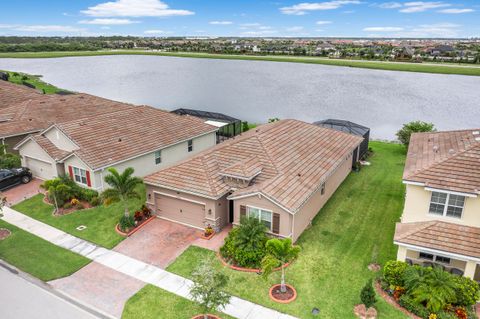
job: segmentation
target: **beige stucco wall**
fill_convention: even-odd
[[[55,127],[53,127],[42,135],[46,137],[58,148],[63,150],[70,151],[69,152],[78,148],[64,133],[59,130]]]
[[[404,223],[437,220],[476,227],[480,227],[480,197],[473,198],[469,197],[466,198],[464,210],[461,218],[444,217],[437,215],[429,214],[429,208],[431,197],[431,192],[424,189],[423,186],[410,185],[406,184],[406,190],[405,205],[401,220]]]
[[[334,193],[351,171],[352,163],[352,154],[350,154],[329,178],[325,181],[325,192],[322,196],[320,187],[316,192],[298,212],[294,216],[294,227],[293,240],[296,241],[302,233],[310,224],[319,211]]]
[[[234,201],[234,224],[240,224],[240,205],[250,206],[267,210],[280,214],[279,235],[285,237],[290,237],[292,230],[292,215],[280,207],[264,197],[260,197],[257,195],[254,196],[238,199]]]
[[[67,158],[64,162],[64,166],[65,174],[69,174],[69,166],[80,168],[90,172],[91,187],[90,188],[97,190],[99,190],[101,185],[99,182],[95,180],[94,174],[90,168],[82,161],[77,157],[74,155]],[[76,183],[79,185],[83,187],[88,187],[85,185],[80,183]]]
[[[38,144],[31,140],[29,140],[23,144],[19,151],[21,159],[22,166],[29,167],[35,177],[46,179],[54,178],[57,174],[57,167],[54,161]],[[39,167],[43,167],[47,168],[41,172],[41,176],[35,172],[39,171]],[[36,162],[39,161],[40,163]]]

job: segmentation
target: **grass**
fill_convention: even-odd
[[[370,159],[372,165],[363,168],[360,173],[353,173],[348,177],[314,219],[312,227],[305,231],[297,243],[303,248],[300,256],[287,270],[287,282],[296,287],[298,294],[297,300],[287,306],[270,301],[268,291],[271,285],[280,281],[280,274],[276,273],[267,281],[254,274],[233,271],[217,263],[219,269],[227,274],[230,279],[228,291],[234,295],[301,318],[316,318],[311,313],[312,308],[316,307],[320,309],[322,318],[355,318],[352,311],[354,306],[360,303],[359,294],[367,280],[375,275],[366,268],[372,262],[383,264],[387,261],[396,257],[396,248],[392,243],[395,224],[401,214],[403,206],[404,187],[401,181],[405,155],[404,146],[378,142],[371,142],[375,153]],[[190,278],[193,271],[202,259],[216,259],[214,252],[196,247],[190,247],[167,269],[172,272]],[[380,298],[376,305],[380,318],[396,319],[406,317]]]
[[[233,55],[227,54],[194,53],[188,52],[161,52],[137,50],[106,50],[104,51],[79,51],[57,52],[31,52],[9,53],[0,53],[0,58],[50,58],[84,56],[119,55],[147,55],[166,56],[215,59],[248,60],[268,61],[277,62],[289,62],[319,64],[328,65],[361,68],[385,70],[429,73],[442,74],[453,74],[475,76],[480,76],[480,66],[474,66],[462,64],[444,63],[433,63],[435,62],[426,63],[391,62],[360,60],[336,59],[332,59],[321,57],[278,56]]]
[[[0,228],[5,228],[11,230],[11,235],[5,239],[0,241],[0,258],[20,269],[44,281],[48,281],[68,276],[88,264],[91,261],[84,257],[57,246],[49,242],[5,222],[0,219]]]
[[[201,309],[196,303],[161,289],[152,285],[147,285],[139,291],[126,302],[121,319],[145,319],[156,318],[167,319],[190,318],[201,313]],[[215,312],[216,315],[221,315],[223,319],[233,319],[232,317]]]
[[[77,211],[63,216],[53,216],[53,206],[43,203],[43,194],[39,194],[12,207],[12,208],[31,217],[64,231],[72,235],[89,241],[109,249],[111,249],[125,238],[119,235],[115,230],[115,226],[124,212],[122,203],[116,203],[109,206],[100,206],[90,209]],[[140,186],[139,192],[143,195],[141,200],[132,200],[129,204],[130,211],[139,209],[145,201],[145,193],[144,186]],[[80,231],[75,228],[81,225],[88,226],[85,230]]]
[[[15,84],[24,85],[24,83],[28,83],[34,86],[37,90],[41,91],[45,94],[53,94],[57,93],[61,91],[65,91],[45,82],[40,79],[41,76],[32,75],[24,73],[15,72],[9,71],[2,71],[8,73],[9,77],[8,81]]]

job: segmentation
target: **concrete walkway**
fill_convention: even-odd
[[[3,220],[50,242],[54,244],[84,256],[98,263],[134,278],[153,285],[187,299],[191,300],[190,291],[193,283],[189,280],[151,265],[129,257],[117,252],[109,250],[73,236],[53,227],[31,218],[10,208],[6,207],[3,210]],[[235,318],[244,319],[294,319],[296,318],[236,297],[231,297],[230,303],[221,311]]]

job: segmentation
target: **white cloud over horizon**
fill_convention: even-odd
[[[319,20],[321,21],[317,21],[316,24],[319,25],[325,25],[330,24],[333,22],[331,21]]]
[[[210,21],[209,24],[214,25],[231,25],[234,23],[231,21]]]
[[[159,0],[118,0],[101,3],[81,11],[84,15],[95,17],[158,17],[181,16],[193,15],[195,13],[188,10],[176,9],[172,9],[165,3]]]
[[[450,9],[445,9],[437,11],[440,13],[451,14],[455,14],[470,13],[476,11],[473,9],[468,9],[470,8],[462,9],[452,8]]]
[[[100,25],[128,25],[137,23],[141,23],[138,21],[127,19],[106,18],[95,18],[97,19],[87,20],[82,20],[77,23],[83,24]]]
[[[405,29],[402,27],[367,27],[363,29],[363,31],[368,32],[393,32],[402,31]]]
[[[284,7],[280,8],[281,13],[289,15],[304,15],[311,11],[328,10],[334,10],[342,7],[349,4],[360,4],[361,2],[357,0],[335,0],[333,1],[322,2],[310,3],[302,3],[296,4],[292,6]]]

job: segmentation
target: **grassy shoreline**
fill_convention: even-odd
[[[4,70],[0,70],[1,72],[5,72],[9,74],[8,82],[10,82],[19,85],[25,85],[25,83],[34,86],[36,90],[42,91],[45,94],[55,94],[61,92],[67,92],[67,91],[59,88],[43,81],[39,75],[33,75],[25,73]]]
[[[398,62],[369,61],[361,60],[332,59],[320,57],[280,56],[239,55],[201,53],[181,52],[165,52],[134,50],[113,50],[109,51],[78,51],[56,52],[31,52],[9,53],[0,53],[0,58],[53,58],[68,57],[91,56],[122,55],[141,55],[164,56],[194,58],[240,60],[267,61],[272,62],[285,62],[315,64],[360,68],[394,71],[417,72],[423,73],[444,74],[450,74],[476,76],[480,76],[480,66],[475,66],[441,63],[420,63]]]

